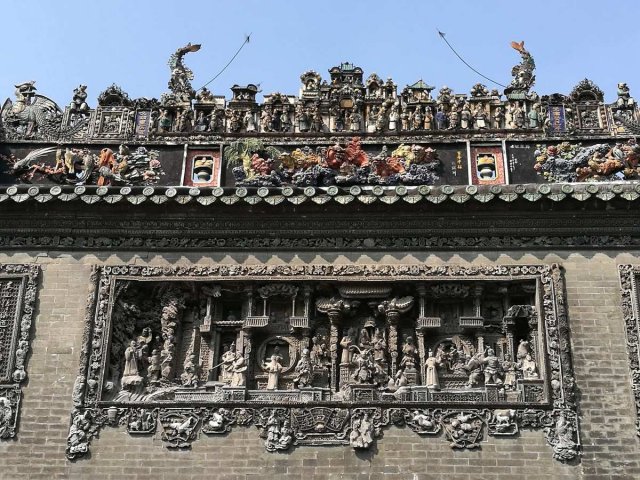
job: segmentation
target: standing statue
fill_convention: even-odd
[[[443,111],[442,107],[438,107],[438,109],[435,116],[436,128],[439,130],[443,130],[447,128],[447,116],[445,112]]]
[[[434,118],[431,109],[431,107],[426,107],[424,117],[424,122],[423,126],[424,130],[431,130],[433,127]]]
[[[437,358],[433,356],[432,351],[433,350],[429,350],[428,357],[425,362],[425,368],[426,366],[425,375],[425,383],[427,387],[434,389],[438,389],[440,388],[437,369],[440,363]]]
[[[389,127],[390,131],[394,132],[397,131],[398,126],[399,112],[399,106],[397,102],[396,101],[391,108],[389,115]]]
[[[495,355],[493,348],[488,348],[487,353],[483,360],[484,368],[484,380],[485,384],[502,384],[502,381],[499,376],[501,368],[499,360]]]
[[[219,378],[220,381],[227,383],[231,381],[233,370],[233,364],[236,358],[235,343],[231,343],[231,344],[225,347],[225,351],[221,358],[221,368]]]
[[[541,123],[541,116],[538,104],[534,104],[531,110],[527,113],[527,117],[529,121],[527,126],[531,129],[536,129],[540,127]]]
[[[509,354],[506,354],[503,362],[502,367],[505,373],[504,382],[505,388],[509,390],[515,390],[517,381],[516,372],[516,367]]]
[[[139,385],[142,383],[142,378],[139,373],[138,360],[138,347],[135,340],[132,340],[124,353],[125,361],[121,383],[123,388]]]
[[[525,113],[522,107],[519,103],[516,103],[512,110],[512,120],[514,128],[520,129],[524,128],[525,124]]]
[[[242,387],[246,386],[246,373],[247,367],[246,362],[244,356],[236,352],[232,367],[232,373],[231,377],[230,386],[235,387]]]
[[[463,129],[470,129],[473,125],[472,119],[472,115],[469,104],[468,102],[465,102],[462,108],[460,115],[460,127]]]
[[[495,110],[494,112],[493,121],[493,125],[492,125],[494,129],[502,129],[504,126],[505,115],[502,107],[498,106]]]
[[[419,130],[423,128],[423,117],[422,108],[419,104],[415,110],[412,120],[412,129],[415,130]]]
[[[402,352],[403,356],[400,362],[400,367],[411,371],[415,369],[415,365],[417,353],[417,350],[413,338],[410,336],[408,336],[405,341],[402,347]]]
[[[161,373],[161,361],[160,352],[158,349],[154,349],[148,359],[149,365],[147,369],[147,374],[149,382],[155,382],[159,381]]]
[[[268,380],[266,390],[277,390],[278,388],[279,377],[281,372],[282,372],[283,368],[279,361],[280,357],[275,354],[270,357],[270,361],[263,364],[263,370],[268,373]]]
[[[352,356],[352,352],[350,349],[351,345],[353,345],[355,340],[356,333],[355,329],[352,328],[348,330],[346,328],[343,332],[343,336],[340,342],[340,346],[342,347],[341,360],[341,364],[347,364],[351,363]]]
[[[410,116],[406,107],[407,106],[403,106],[402,111],[400,116],[401,122],[401,130],[404,131],[408,131],[409,129],[409,124]]]

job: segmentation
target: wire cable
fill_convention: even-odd
[[[201,90],[210,84],[218,78],[230,65],[235,59],[244,47],[244,46],[250,42],[251,33],[246,36],[244,41],[240,47],[226,65],[222,69],[221,71],[217,73],[214,77],[201,87],[197,91]]]
[[[462,58],[445,37],[445,33],[441,32],[442,31],[437,30],[439,35],[459,59],[469,68],[474,72],[489,81],[504,88],[508,88],[508,87],[484,75],[477,70]]]

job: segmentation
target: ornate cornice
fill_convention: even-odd
[[[592,198],[607,202],[618,198],[631,202],[640,198],[640,182],[628,181],[624,182],[490,185],[392,186],[352,186],[348,188],[335,186],[325,187],[237,187],[233,188],[153,186],[141,187],[75,186],[16,185],[0,187],[0,203],[13,201],[17,203],[32,202],[44,203],[73,202],[116,204],[129,203],[134,205],[155,204],[192,204],[229,206],[235,204],[298,205],[312,202],[319,205],[330,203],[345,205],[351,203],[371,204],[376,203],[392,204],[396,202],[400,205],[422,203],[428,204],[477,202],[482,204],[509,203],[522,199],[531,202],[549,200],[556,203],[572,200],[583,202]]]

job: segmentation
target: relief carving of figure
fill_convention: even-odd
[[[365,449],[370,447],[373,442],[374,428],[370,412],[366,412],[357,416],[352,419],[352,429],[349,438],[350,444],[353,448],[360,449]]]
[[[233,372],[233,365],[236,358],[236,354],[235,343],[231,343],[230,345],[225,346],[225,350],[221,358],[221,366],[220,371],[219,380],[228,384],[231,380]]]
[[[342,347],[341,360],[341,364],[347,364],[351,363],[353,352],[349,349],[354,343],[356,335],[356,330],[353,328],[343,330],[343,336],[340,342],[340,346]]]
[[[310,354],[310,358],[311,364],[318,367],[322,367],[326,366],[331,363],[329,349],[327,343],[327,339],[325,335],[320,334],[316,334],[312,339],[312,348]]]
[[[284,368],[280,363],[280,357],[275,354],[270,357],[269,362],[265,362],[262,367],[268,374],[267,390],[277,390],[280,374]]]
[[[482,358],[482,354],[483,353],[479,352],[471,358],[465,367],[465,369],[468,373],[468,379],[467,386],[471,388],[479,385],[482,374],[482,366],[483,362]]]
[[[12,436],[13,432],[13,409],[11,403],[7,397],[0,397],[0,438],[4,439]]]
[[[417,349],[414,341],[412,337],[408,336],[405,341],[402,347],[402,358],[400,362],[400,367],[405,368],[409,370],[415,370],[415,366],[417,354]]]
[[[529,352],[522,361],[520,367],[522,372],[525,379],[538,379],[539,377],[537,366],[531,354]]]
[[[235,360],[233,361],[231,378],[230,382],[230,386],[235,387],[242,387],[246,386],[246,375],[247,367],[246,362],[244,356],[239,353],[235,353]]]
[[[371,348],[362,349],[354,345],[350,348],[354,351],[352,362],[355,368],[351,377],[356,383],[363,384],[371,384],[373,381],[374,375],[376,371],[376,367]]]
[[[138,346],[135,340],[132,340],[125,351],[125,361],[122,379],[121,382],[123,388],[134,386],[141,385],[143,380],[139,373],[139,369],[138,364],[139,360],[138,355]]]
[[[149,382],[155,382],[159,381],[161,373],[161,361],[160,352],[158,349],[154,349],[151,355],[148,359],[149,365],[147,369],[147,374]]]
[[[487,353],[483,359],[484,369],[484,374],[485,384],[502,384],[502,379],[500,378],[501,366],[499,360],[495,355],[493,348],[488,348]]]
[[[303,349],[301,357],[297,364],[295,368],[295,376],[293,380],[293,384],[295,388],[305,387],[310,384],[311,376],[311,372],[312,366],[309,357],[309,349]]]
[[[511,360],[511,356],[509,354],[505,354],[505,359],[502,364],[503,369],[505,374],[504,379],[504,384],[506,389],[510,390],[514,390],[516,387],[517,378],[516,371],[516,367],[515,363]]]
[[[194,353],[190,353],[184,363],[184,371],[181,376],[181,382],[183,386],[190,387],[198,387],[198,374],[199,366],[197,363],[196,356]]]
[[[428,357],[425,362],[425,368],[426,366],[425,375],[425,385],[430,388],[436,389],[440,388],[437,369],[440,363],[437,357],[433,356],[432,352],[433,351],[429,350]]]

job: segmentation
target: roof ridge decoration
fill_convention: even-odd
[[[266,94],[262,102],[257,101],[258,85],[233,85],[231,100],[203,88],[197,91],[192,86],[193,73],[184,63],[185,56],[201,48],[190,43],[176,50],[169,59],[170,75],[168,90],[159,97],[131,99],[120,86],[112,85],[99,95],[96,108],[90,108],[86,85],[78,85],[68,106],[63,109],[50,99],[37,93],[34,80],[16,85],[15,101],[7,100],[0,111],[0,151],[0,183],[55,183],[80,185],[152,186],[161,183],[170,185],[227,186],[231,182],[240,187],[306,187],[368,185],[506,184],[513,183],[635,180],[640,174],[640,148],[631,136],[640,132],[640,113],[626,83],[618,83],[618,100],[605,105],[603,92],[589,80],[582,80],[569,95],[555,94],[540,96],[531,89],[535,82],[535,61],[522,42],[511,42],[522,60],[512,68],[512,81],[503,93],[477,82],[468,94],[457,93],[445,85],[438,89],[421,79],[399,91],[395,82],[372,73],[365,79],[363,69],[347,61],[329,69],[329,82],[312,69],[299,76],[302,84],[298,96],[279,92]],[[179,142],[186,152],[179,167],[178,152],[167,152]],[[21,148],[34,143],[45,143],[41,148]]]
[[[564,126],[548,124],[550,100],[561,100],[568,104],[589,101],[604,105],[603,91],[586,78],[567,96],[556,94],[540,97],[530,89],[535,83],[535,61],[522,42],[512,42],[511,46],[521,55],[521,62],[512,68],[512,81],[504,91],[505,101],[497,90],[490,91],[481,82],[473,86],[469,95],[454,93],[446,86],[442,87],[435,102],[429,93],[436,88],[421,79],[406,87],[399,93],[391,77],[384,82],[375,72],[363,81],[363,69],[347,61],[329,69],[330,82],[325,81],[317,72],[310,70],[300,75],[301,87],[298,95],[280,95],[289,99],[290,104],[283,110],[281,105],[273,105],[272,124],[259,121],[271,95],[266,95],[262,105],[254,98],[259,89],[254,85],[233,85],[234,96],[229,102],[221,95],[214,95],[206,88],[195,91],[191,84],[194,74],[184,63],[185,54],[199,51],[200,45],[190,43],[172,53],[168,62],[170,69],[169,92],[163,93],[159,101],[146,98],[131,100],[120,87],[113,85],[99,95],[97,109],[88,109],[86,87],[82,85],[75,89],[73,99],[66,113],[52,100],[36,93],[35,80],[16,85],[15,103],[7,99],[1,111],[2,131],[6,140],[63,140],[71,138],[91,139],[101,135],[101,127],[79,128],[78,119],[91,120],[101,107],[133,107],[136,114],[124,120],[137,125],[119,130],[121,140],[205,136],[213,137],[228,133],[260,134],[265,133],[305,133],[312,131],[307,118],[318,109],[323,124],[316,131],[323,133],[349,131],[366,134],[397,133],[419,131],[427,135],[439,130],[526,130],[571,133],[571,129]],[[618,85],[618,100],[610,106],[614,117],[630,109],[634,111],[622,115],[626,121],[638,121],[637,113],[626,82]],[[576,116],[577,112],[567,104],[567,120],[582,130],[611,131],[625,126],[616,118],[607,118],[596,127],[584,127]],[[413,116],[417,107],[435,116],[431,123],[402,122],[402,115]],[[475,113],[480,106],[486,117],[485,122],[462,122],[465,103]],[[344,117],[359,114],[363,119],[353,128]],[[535,122],[527,115],[536,107],[540,110]],[[205,123],[198,124],[197,120],[200,112],[204,113]],[[439,123],[435,118],[440,110],[444,115]],[[514,110],[512,118],[507,118],[508,110]],[[217,122],[213,120],[218,116],[223,117]],[[142,123],[148,123],[145,128],[140,128]],[[80,111],[75,105],[84,106]]]

